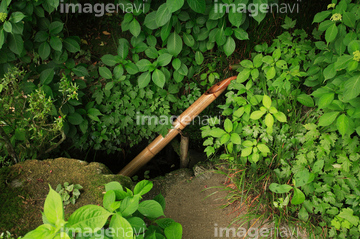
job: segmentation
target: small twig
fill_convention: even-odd
[[[44,152],[46,153],[44,154],[48,153],[59,146],[66,138],[66,136],[63,130],[61,132],[62,137],[59,141],[59,142],[54,145]]]

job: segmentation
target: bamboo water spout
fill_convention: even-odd
[[[168,133],[164,138],[161,134],[153,141],[139,154],[128,164],[118,173],[125,176],[133,176],[137,171],[154,157],[158,153],[179,133],[196,117],[224,91],[233,79],[234,81],[238,76],[233,76],[214,85],[209,89],[197,100],[187,109],[174,121],[172,129],[170,129]]]

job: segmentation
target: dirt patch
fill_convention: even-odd
[[[64,158],[41,160],[28,160],[22,163],[17,164],[9,168],[5,182],[6,183],[2,183],[0,198],[1,203],[0,208],[0,232],[8,230],[18,236],[24,234],[42,224],[42,218],[41,214],[46,196],[49,191],[49,184],[54,190],[57,185],[65,182],[82,185],[81,195],[74,205],[70,204],[66,206],[64,210],[66,218],[79,207],[89,204],[98,204],[102,205],[102,199],[104,190],[104,184],[113,181],[119,181],[123,186],[131,188],[133,184],[130,178],[119,175],[113,175],[107,167],[99,163],[89,163],[80,160]]]

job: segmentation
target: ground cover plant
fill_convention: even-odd
[[[276,223],[302,221],[311,235],[340,238],[359,237],[359,178],[358,173],[360,121],[359,110],[360,79],[359,75],[360,46],[359,33],[360,5],[358,1],[344,0],[331,2],[325,11],[319,12],[313,20],[315,30],[310,33],[298,28],[294,19],[285,16],[281,24],[286,31],[278,35],[274,40],[244,50],[237,48],[250,38],[248,32],[257,33],[250,26],[260,27],[267,14],[260,12],[256,16],[247,10],[241,13],[214,11],[219,6],[208,0],[133,1],[138,10],[121,14],[112,13],[112,18],[107,18],[118,34],[103,32],[115,46],[114,50],[91,58],[84,54],[87,41],[79,36],[71,36],[70,18],[75,21],[80,14],[61,14],[56,10],[68,1],[52,0],[24,1],[2,0],[0,6],[0,76],[2,80],[0,86],[1,101],[5,106],[0,113],[0,133],[1,164],[6,165],[27,159],[47,157],[50,152],[71,154],[70,149],[56,151],[64,142],[87,155],[90,150],[102,150],[108,153],[121,152],[160,133],[165,135],[170,124],[160,124],[157,119],[140,126],[136,119],[150,115],[170,117],[183,111],[216,81],[229,75],[228,65],[237,70],[238,78],[230,85],[220,106],[223,122],[216,121],[202,128],[205,150],[208,156],[216,155],[228,162],[235,173],[232,180],[236,186],[229,195],[231,201],[241,200],[239,194],[267,206],[259,206],[257,213],[267,211]],[[224,3],[273,3],[264,0],[240,1],[224,1]],[[206,114],[216,114],[216,104]]]
[[[359,219],[357,199],[359,195],[358,161],[359,157],[359,127],[358,106],[360,90],[358,60],[358,51],[360,47],[358,37],[359,3],[348,1],[334,1],[326,10],[315,15],[314,22],[319,24],[312,34],[316,41],[310,41],[305,31],[295,30],[281,34],[271,45],[263,44],[256,47],[251,59],[240,61],[238,80],[230,85],[226,104],[221,106],[224,115],[229,116],[225,121],[223,127],[211,126],[203,127],[202,132],[207,147],[205,151],[210,157],[218,148],[225,148],[220,157],[235,165],[237,190],[243,191],[251,199],[271,206],[264,208],[256,208],[258,212],[268,211],[271,218],[280,225],[281,221],[303,221],[310,236],[319,236],[335,238],[357,238],[359,234]],[[239,193],[231,190],[230,202],[239,198]],[[245,186],[245,178],[253,182]]]

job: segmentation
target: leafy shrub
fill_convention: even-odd
[[[79,184],[70,184],[67,182],[66,181],[63,185],[59,184],[57,185],[56,190],[60,195],[64,206],[70,204],[70,203],[75,204],[80,195],[80,189],[84,188]]]
[[[106,193],[104,194],[103,207],[96,205],[86,205],[78,209],[69,217],[68,221],[64,221],[64,214],[61,196],[50,187],[49,193],[45,201],[43,217],[44,224],[32,231],[26,234],[23,238],[40,239],[45,237],[48,238],[89,238],[95,236],[101,235],[105,238],[111,238],[114,236],[118,238],[149,238],[153,237],[160,238],[182,238],[182,225],[168,218],[159,218],[164,216],[165,202],[164,197],[160,194],[152,200],[145,200],[141,202],[142,196],[151,190],[153,186],[152,182],[144,180],[136,184],[133,190],[128,189],[124,190],[120,183],[116,182],[111,182],[105,185]],[[143,219],[147,218],[148,225]],[[111,218],[109,223],[108,218]]]

